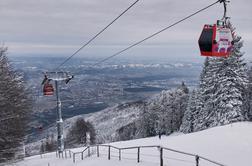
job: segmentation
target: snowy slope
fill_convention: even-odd
[[[70,127],[77,118],[81,117],[90,122],[94,125],[97,135],[97,141],[100,142],[105,142],[112,141],[117,129],[118,129],[131,123],[135,121],[138,117],[140,110],[140,108],[138,108],[142,105],[136,102],[134,103],[127,103],[108,108],[104,110],[94,113],[90,114],[86,114],[67,119],[64,123],[66,133]]]
[[[111,143],[111,145],[119,147],[124,147],[146,145],[158,145],[200,155],[229,166],[251,166],[252,142],[252,122],[242,122],[214,128],[194,133],[186,134],[177,133],[171,136],[165,137],[163,136],[161,140],[156,137],[140,139],[135,140]],[[42,159],[40,156],[35,156],[27,158],[23,161],[16,164],[18,166],[69,166],[73,165],[78,166],[84,165],[91,166],[133,166],[137,165],[142,166],[151,166],[158,165],[159,161],[158,152],[157,148],[150,148],[141,150],[140,161],[141,161],[138,165],[136,162],[137,155],[136,150],[122,151],[122,160],[118,162],[118,151],[111,151],[112,156],[111,161],[107,159],[107,149],[100,149],[101,157],[97,159],[96,154],[89,158],[86,158],[82,161],[77,155],[76,159],[76,163],[72,163],[72,159],[59,159],[55,157],[55,153],[44,155]],[[164,165],[185,166],[195,166],[194,158],[176,154],[172,152],[164,152]],[[214,166],[214,164],[210,164],[201,160],[199,165],[210,166]],[[75,149],[72,151],[79,151],[82,149]]]
[[[114,135],[116,134],[116,130],[133,122],[138,118],[140,111],[140,107],[142,106],[141,102],[131,102],[133,103],[128,103],[117,105],[113,107],[110,107],[98,112],[87,114],[85,114],[77,116],[64,120],[64,133],[65,137],[70,128],[73,124],[78,118],[84,118],[86,122],[87,121],[91,122],[94,126],[96,131],[97,137],[97,142],[103,142],[101,143],[113,141]],[[34,142],[26,145],[26,149],[29,154],[38,154],[40,149],[41,143],[40,139],[39,141]],[[46,138],[47,135],[51,133],[57,133],[56,129],[57,129],[55,124],[54,126],[49,128],[49,129],[43,131],[44,136],[42,137]]]

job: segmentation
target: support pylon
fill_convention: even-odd
[[[62,152],[63,155],[64,148],[64,144],[63,127],[63,122],[61,108],[61,104],[59,92],[59,82],[61,81],[65,81],[66,85],[73,77],[73,76],[66,72],[47,72],[43,75],[45,75],[45,77],[42,83],[43,84],[48,81],[54,81],[55,83],[56,96],[57,102],[57,121],[56,119],[57,127],[57,135],[58,133],[57,140],[57,149],[59,156]]]

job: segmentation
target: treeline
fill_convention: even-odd
[[[186,85],[183,82],[178,88],[173,90],[163,91],[158,95],[144,102],[140,108],[140,114],[138,119],[134,122],[117,130],[116,140],[127,140],[131,139],[148,137],[157,135],[162,134],[168,135],[176,131],[178,131],[181,125],[184,113],[186,109],[189,97],[189,91]]]

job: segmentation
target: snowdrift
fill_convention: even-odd
[[[228,166],[251,166],[252,142],[252,122],[240,122],[224,126],[211,128],[211,129],[189,134],[175,133],[170,136],[162,136],[162,138],[154,137],[134,140],[128,141],[116,142],[109,144],[118,147],[125,147],[140,146],[157,145],[174,149],[199,155],[221,163]],[[91,166],[133,166],[137,165],[142,166],[154,166],[159,165],[159,152],[157,148],[150,148],[141,150],[140,155],[140,163],[137,163],[137,150],[122,151],[122,157],[120,162],[118,159],[118,151],[114,150],[111,150],[111,160],[108,160],[107,154],[108,152],[106,148],[100,148],[100,157],[98,158],[95,154],[90,157],[85,157],[83,161],[80,156],[76,156],[76,162],[69,158],[63,159],[56,158],[55,153],[44,154],[42,158],[38,155],[27,158],[23,161],[16,163],[17,166],[69,166],[73,165],[78,166],[84,165]],[[164,165],[185,166],[195,166],[195,158],[191,158],[187,156],[177,154],[170,152],[164,152]],[[214,164],[202,161],[200,161],[200,165],[209,166],[214,166]],[[78,149],[73,149],[71,150],[77,152],[84,149],[80,148]]]

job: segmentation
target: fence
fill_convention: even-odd
[[[168,160],[174,160],[178,162],[183,162],[188,163],[188,165],[200,166],[200,164],[205,165],[206,163],[211,164],[217,166],[225,166],[225,165],[202,156],[185,152],[176,150],[173,149],[160,146],[139,146],[120,148],[115,146],[109,145],[96,145],[92,146],[88,146],[83,150],[79,152],[74,152],[70,150],[66,150],[64,151],[65,157],[66,159],[69,155],[70,159],[72,156],[74,164],[76,161],[76,157],[79,155],[82,161],[84,158],[84,153],[86,153],[88,158],[92,155],[91,154],[90,150],[93,149],[94,154],[96,153],[98,158],[102,155],[106,155],[109,161],[113,157],[115,157],[119,159],[117,160],[122,160],[122,154],[129,156],[134,156],[134,158],[128,158],[124,157],[124,159],[131,159],[136,160],[137,164],[141,161],[141,157],[146,156],[144,157],[148,156],[148,158],[154,157],[158,158],[158,163],[160,166],[164,166],[165,162]],[[168,157],[171,156],[167,152],[176,154],[179,156],[185,155],[184,156],[188,157],[188,159],[182,158],[183,159]],[[149,149],[147,148],[155,148],[158,150],[156,151],[151,151],[152,153],[151,154],[147,153],[143,153],[145,149]],[[127,151],[131,150],[131,152],[127,152]],[[100,152],[106,152],[105,154]],[[155,155],[154,152],[158,152]],[[62,156],[63,158],[63,154],[62,152]]]

